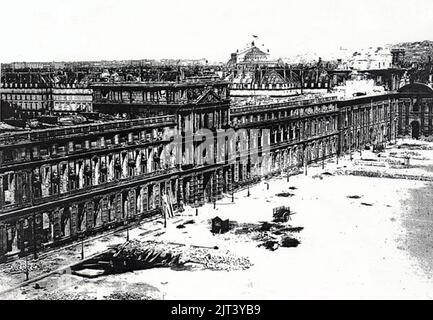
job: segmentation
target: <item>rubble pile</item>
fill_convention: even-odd
[[[263,246],[264,247],[269,250],[274,251],[278,249],[280,245],[278,241],[270,240],[266,241],[262,242],[264,243],[259,244],[259,247]]]
[[[228,251],[223,254],[216,252],[217,248],[208,248],[191,246],[187,246],[182,244],[166,243],[158,243],[150,241],[141,242],[137,240],[133,240],[122,245],[113,247],[110,251],[100,255],[79,265],[74,267],[73,272],[74,274],[83,276],[83,270],[95,269],[105,271],[102,273],[97,273],[94,277],[110,274],[161,267],[180,268],[186,267],[186,264],[193,264],[197,266],[212,270],[225,270],[227,271],[248,269],[252,264],[247,258],[237,256]]]
[[[113,248],[111,257],[110,258],[111,266],[115,269],[121,272],[129,270],[145,269],[159,267],[174,267],[182,264],[180,260],[181,256],[181,252],[176,252],[155,243],[144,243],[137,240],[133,241],[130,241],[120,246]]]
[[[251,238],[252,240],[261,242],[272,241],[276,240],[277,238],[269,233],[270,232],[257,232],[253,234],[252,233]]]
[[[219,252],[212,252],[208,249],[196,248],[195,249],[189,250],[185,252],[185,258],[188,261],[199,264],[201,264],[204,268],[216,271],[226,271],[245,270],[251,267],[252,265],[251,261],[247,258],[238,256],[233,254],[229,251],[227,251],[223,254]]]
[[[260,224],[243,224],[239,225],[234,229],[233,233],[238,236],[243,236],[247,238],[246,241],[253,240],[259,242],[259,247],[263,247],[272,251],[277,250],[280,246],[285,247],[295,247],[299,245],[300,241],[292,237],[292,233],[298,233],[304,229],[303,227],[294,227],[283,223],[263,222]]]
[[[130,292],[119,291],[115,291],[109,295],[104,297],[105,300],[154,300],[157,298],[147,295],[138,293]]]
[[[2,270],[6,273],[11,274],[16,274],[25,273],[26,269],[30,272],[41,271],[48,272],[52,270],[52,266],[49,264],[45,262],[41,261],[28,261],[26,267],[26,261],[20,260],[18,260],[11,263],[4,269]]]
[[[401,143],[397,148],[399,149],[404,148],[402,149],[417,150],[431,150],[433,149],[432,146],[428,145],[421,144]]]
[[[355,195],[349,195],[351,196],[347,196],[347,198],[352,199],[359,199],[363,196]]]
[[[282,239],[281,244],[282,247],[297,247],[300,243],[300,241],[294,238],[287,236]]]
[[[412,151],[404,151],[399,153],[395,152],[391,152],[390,155],[390,157],[398,159],[406,159],[408,158],[418,160],[428,160],[429,158],[422,156],[422,154],[418,152]]]
[[[233,222],[231,226],[232,231],[233,229],[234,234],[240,235],[244,234],[248,234],[250,233],[257,228],[258,225],[256,224],[248,223],[244,223],[240,225],[236,222]]]
[[[246,258],[237,256],[228,251],[223,254],[210,248],[192,247],[167,243],[144,243],[137,241],[132,245],[137,252],[139,252],[140,248],[147,247],[150,245],[155,252],[164,252],[166,256],[178,257],[168,266],[177,267],[183,267],[185,264],[192,263],[199,265],[207,269],[214,270],[224,270],[228,271],[235,270],[244,270],[249,268],[253,264]]]
[[[282,231],[287,231],[293,233],[298,233],[304,229],[304,227],[290,227],[286,228],[280,230]]]
[[[260,227],[257,228],[256,231],[270,231],[271,229],[272,228],[278,224],[276,224],[267,222],[263,222]]]
[[[288,192],[280,192],[282,193],[277,193],[276,196],[279,197],[291,197],[295,195],[295,194]]]
[[[188,220],[184,222],[183,223],[176,226],[176,228],[181,229],[185,228],[187,226],[185,225],[191,224],[195,224],[195,220]]]
[[[69,293],[58,291],[54,291],[52,292],[47,292],[43,293],[36,298],[38,300],[96,300],[96,298],[92,297],[79,293]]]
[[[195,220],[188,220],[183,223],[184,225],[191,224],[195,224]]]

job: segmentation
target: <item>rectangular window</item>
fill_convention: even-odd
[[[6,176],[3,176],[3,191],[8,191],[9,189],[9,182],[8,175],[4,175]]]

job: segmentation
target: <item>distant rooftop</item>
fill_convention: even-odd
[[[192,78],[186,80],[178,81],[150,82],[135,81],[131,82],[99,82],[93,83],[89,86],[96,88],[101,87],[150,87],[155,88],[178,87],[192,86],[191,87],[206,85],[227,85],[231,83],[224,80],[217,79],[201,78]]]

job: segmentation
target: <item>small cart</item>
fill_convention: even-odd
[[[274,222],[286,222],[290,220],[291,220],[291,215],[293,215],[290,210],[290,207],[284,206],[280,206],[282,207],[277,207],[273,209],[273,218]]]

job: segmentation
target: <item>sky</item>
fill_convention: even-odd
[[[211,0],[27,0],[0,0],[0,62],[25,61],[54,61],[175,58],[205,58],[211,61],[228,61],[230,53],[242,48],[252,40],[252,35],[258,35],[274,57],[287,57],[307,52],[313,52],[324,55],[339,47],[358,48],[410,41],[433,40],[433,0]]]

